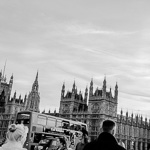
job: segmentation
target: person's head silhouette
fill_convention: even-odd
[[[107,132],[113,135],[117,134],[116,133],[116,125],[114,121],[110,120],[105,120],[104,122],[103,120],[102,127],[103,132]]]

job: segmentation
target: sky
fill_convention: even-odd
[[[65,81],[66,91],[72,90],[74,79],[79,92],[81,90],[83,94],[87,85],[88,89],[92,77],[94,84],[94,89],[99,88],[101,90],[104,78],[106,75],[107,87],[108,92],[110,87],[114,90],[116,82],[118,83],[119,96],[118,97],[118,114],[122,108],[124,113],[128,112],[150,118],[150,43],[150,0],[110,0],[64,0],[28,0],[24,1],[16,0],[11,1],[7,0],[4,1],[0,0],[0,69],[4,69],[5,61],[7,60],[5,71],[8,82],[13,73],[14,79],[12,94],[16,91],[18,98],[21,93],[23,97],[30,92],[38,70],[39,74],[40,110],[53,111],[59,109],[62,85]]]

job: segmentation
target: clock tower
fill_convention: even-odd
[[[103,82],[103,86],[102,89],[96,88],[95,92],[93,92],[93,80],[91,80],[89,91],[89,96],[88,111],[89,117],[88,115],[89,121],[89,133],[91,136],[91,140],[95,139],[99,134],[100,131],[99,130],[101,126],[102,121],[103,121],[107,119],[111,119],[115,121],[116,121],[117,117],[117,111],[118,93],[118,88],[117,83],[115,87],[114,98],[112,95],[111,87],[109,91],[106,90],[106,77],[105,77]]]

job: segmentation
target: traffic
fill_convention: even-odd
[[[66,119],[49,115],[39,113],[35,112],[27,111],[21,111],[23,112],[18,112],[15,123],[18,124],[24,124],[24,126],[28,127],[29,130],[27,136],[26,140],[24,144],[24,148],[26,148],[29,150],[52,150],[57,149],[58,143],[57,145],[57,140],[60,139],[64,139],[67,145],[68,150],[69,148],[74,150],[76,146],[76,145],[80,140],[81,131],[83,130],[87,131],[87,125],[84,123]]]

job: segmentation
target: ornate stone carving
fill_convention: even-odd
[[[94,103],[91,109],[92,111],[92,113],[99,113],[100,112],[100,108],[98,103]]]
[[[65,113],[69,113],[70,112],[69,105],[66,104],[64,105],[63,106],[62,112]]]

